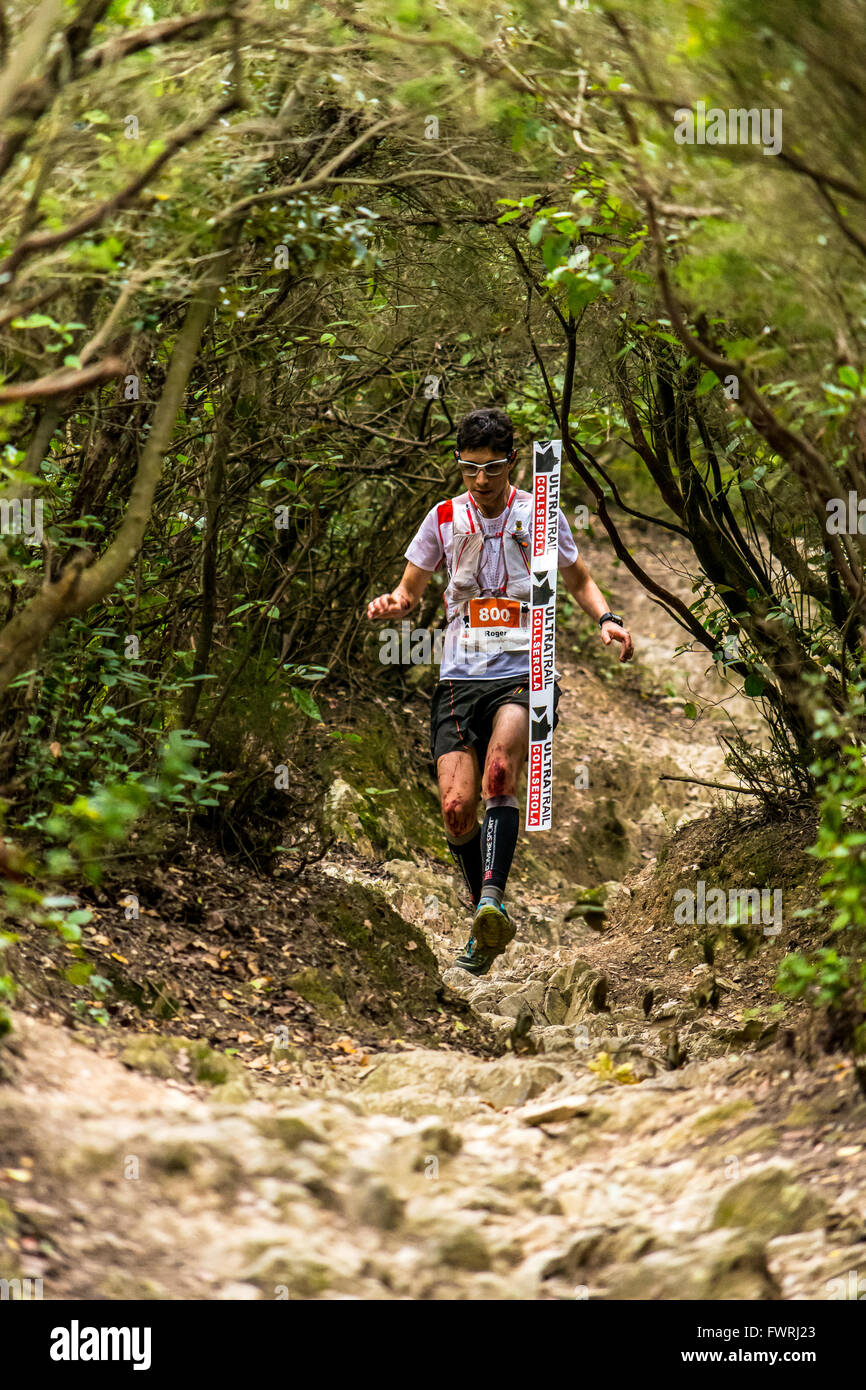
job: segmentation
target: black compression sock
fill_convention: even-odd
[[[448,848],[460,871],[471,897],[473,907],[477,904],[481,891],[482,877],[481,832],[480,827],[477,827],[471,838],[458,842],[448,839]]]
[[[481,842],[483,865],[482,892],[483,896],[492,898],[501,906],[518,838],[520,815],[518,805],[488,805],[482,827]]]

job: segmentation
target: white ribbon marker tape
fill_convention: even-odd
[[[530,831],[549,829],[552,823],[554,682],[555,660],[555,617],[558,564],[558,525],[561,467],[561,441],[534,443],[533,470],[533,529],[531,553],[532,585],[530,619],[530,718],[526,829]]]

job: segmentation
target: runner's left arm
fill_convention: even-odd
[[[575,599],[586,613],[597,622],[608,609],[608,605],[583,560],[578,557],[572,564],[561,567],[559,573],[568,591]],[[606,646],[615,641],[621,643],[620,662],[631,660],[634,650],[631,636],[627,629],[612,622],[605,622],[600,630],[602,639]]]

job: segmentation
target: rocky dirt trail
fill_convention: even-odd
[[[520,937],[483,981],[450,968],[468,920],[453,874],[428,854],[375,857],[346,842],[321,866],[310,912],[331,886],[388,923],[390,949],[430,991],[414,1021],[369,1032],[338,1012],[326,1060],[298,1045],[297,1019],[280,1031],[272,1018],[259,1055],[194,1039],[189,1009],[171,1025],[139,1033],[63,1028],[44,1009],[17,1013],[0,1096],[0,1277],[43,1277],[45,1298],[160,1299],[820,1299],[849,1297],[866,1265],[864,1103],[850,1064],[834,1056],[803,1057],[772,1011],[772,977],[783,944],[770,942],[751,960],[725,946],[709,965],[689,928],[674,927],[668,904],[677,869],[711,863],[725,834],[698,819],[718,795],[705,787],[657,780],[661,771],[721,780],[716,719],[686,720],[681,708],[689,690],[717,700],[722,693],[698,656],[669,671],[674,636],[664,615],[639,598],[630,607],[634,629],[647,633],[640,666],[611,677],[560,642],[566,690],[557,742],[557,825],[545,844],[522,837],[511,902]],[[292,889],[247,878],[263,933]],[[676,839],[668,881],[656,857],[678,824],[696,822]],[[785,831],[789,851],[809,842],[796,826]],[[588,767],[589,786],[574,785],[578,766]],[[295,999],[305,991],[298,971],[291,976]]]

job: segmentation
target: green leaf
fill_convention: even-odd
[[[686,718],[693,720],[697,718],[698,712],[696,705],[691,702],[687,702],[683,707],[683,712]]]
[[[93,914],[90,909],[79,909],[68,914],[66,918],[67,925],[79,926],[88,923],[92,920]]]
[[[859,375],[855,369],[851,366],[847,364],[839,367],[838,372],[839,379],[847,386],[856,391],[860,391],[861,383]]]
[[[295,687],[290,687],[292,697],[295,703],[302,712],[312,719],[322,722],[322,717],[318,707],[315,701],[309,693]]]
[[[752,698],[756,698],[762,695],[764,691],[764,682],[759,676],[752,674],[745,679],[744,690],[746,695]]]
[[[696,396],[702,396],[721,384],[718,377],[714,371],[708,370],[702,376],[696,391]]]
[[[59,330],[59,325],[48,315],[37,313],[33,313],[26,317],[18,317],[12,320],[11,327],[18,328],[28,329],[40,327],[51,327]]]

